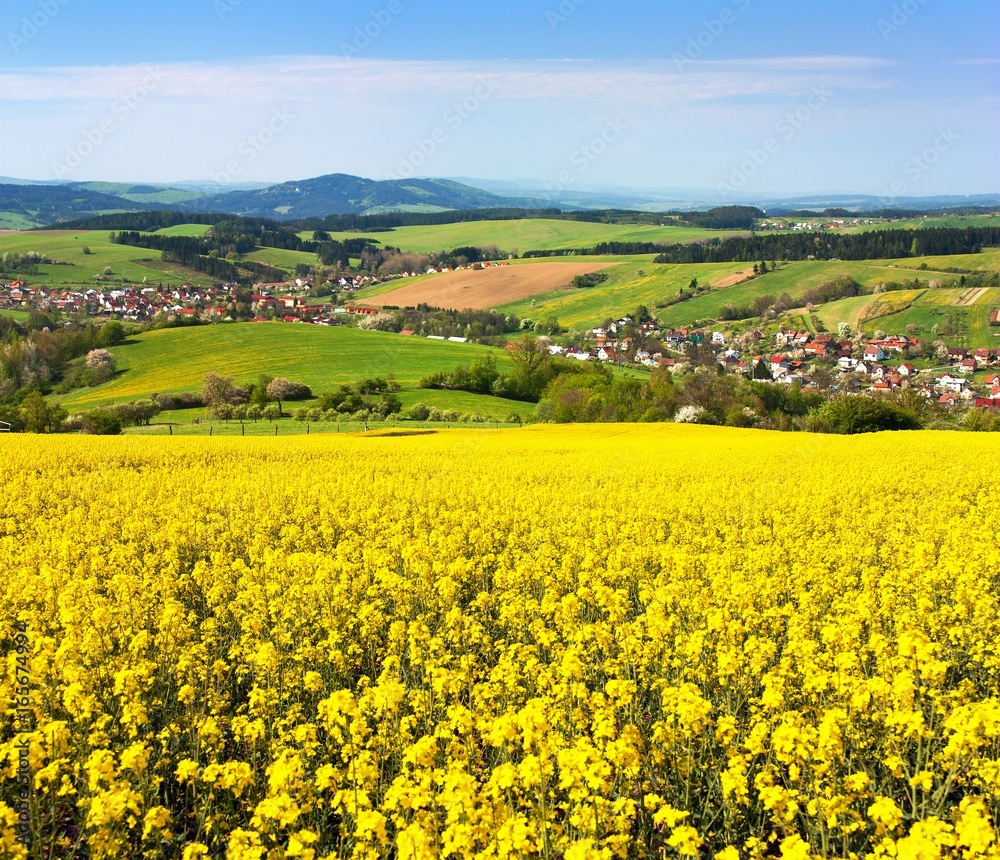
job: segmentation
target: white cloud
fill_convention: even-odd
[[[593,61],[453,62],[385,61],[328,57],[296,57],[222,63],[178,63],[157,65],[65,67],[0,72],[0,101],[68,101],[92,102],[122,97],[152,73],[162,74],[161,96],[211,102],[256,103],[287,100],[292,92],[296,101],[323,101],[334,87],[338,96],[371,98],[416,97],[462,97],[481,75],[496,79],[501,94],[506,98],[584,101],[602,97],[639,101],[649,98],[672,101],[730,98],[748,95],[788,95],[807,89],[820,77],[853,87],[881,85],[880,72],[890,65],[886,61],[860,57],[793,57],[741,61],[685,62],[681,70],[672,60],[622,66]]]

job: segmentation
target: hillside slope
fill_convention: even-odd
[[[504,197],[447,180],[435,179],[421,179],[377,181],[344,174],[332,174],[317,178],[283,183],[255,191],[239,191],[200,198],[182,205],[192,211],[224,211],[247,216],[289,219],[326,216],[333,214],[377,214],[392,211],[430,211],[535,205],[540,202]]]

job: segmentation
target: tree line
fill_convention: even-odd
[[[865,260],[977,254],[985,247],[1000,246],[1000,227],[936,228],[877,230],[855,234],[807,232],[714,238],[702,242],[665,244],[646,242],[606,242],[587,248],[552,250],[529,250],[522,255],[526,258],[601,255],[638,255],[657,254],[654,263],[691,264],[736,262],[753,262],[761,260],[799,261],[804,260]]]

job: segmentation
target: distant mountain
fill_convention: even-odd
[[[21,229],[83,219],[104,213],[160,210],[191,213],[221,213],[287,220],[343,215],[377,215],[406,212],[431,213],[459,210],[508,208],[582,210],[623,209],[655,212],[703,210],[722,205],[717,192],[700,189],[664,188],[640,189],[605,185],[553,188],[538,180],[420,179],[378,181],[345,174],[333,174],[310,179],[263,186],[255,183],[233,184],[223,193],[212,183],[186,182],[167,185],[102,182],[55,183],[14,180],[0,186],[0,228]],[[758,206],[770,213],[841,208],[857,211],[873,211],[887,208],[923,211],[954,207],[1000,207],[1000,195],[950,196],[888,200],[868,195],[819,194],[805,196],[745,195],[725,203]]]
[[[131,201],[119,196],[67,185],[0,185],[0,213],[9,213],[21,217],[27,225],[42,226],[111,212],[130,211],[143,211],[152,208],[170,208],[161,205],[153,206]]]
[[[381,214],[397,212],[434,212],[486,208],[541,208],[552,205],[544,200],[505,197],[445,179],[425,179],[377,181],[341,174],[265,186],[243,185],[225,193],[204,193],[213,186],[190,183],[167,185],[100,182],[65,183],[61,184],[22,182],[0,186],[0,212],[16,216],[10,220],[28,226],[50,225],[109,212],[158,210],[194,212],[212,212],[287,220],[350,214]]]
[[[909,209],[918,211],[955,207],[1000,207],[1000,194],[934,196],[891,199],[870,195],[855,194],[819,193],[808,195],[783,195],[775,192],[735,194],[724,200],[719,190],[673,187],[632,188],[610,185],[571,184],[563,188],[532,179],[496,180],[456,177],[455,181],[496,194],[541,197],[554,207],[593,209],[620,208],[644,211],[656,211],[708,209],[726,205],[747,205],[758,206],[774,213],[807,209],[845,208],[856,211],[874,211],[889,208]]]
[[[68,184],[60,180],[36,180],[22,179],[4,176],[0,176],[0,184],[9,185],[41,185],[45,186],[62,185]]]
[[[170,183],[169,187],[176,190],[195,192],[205,195],[216,195],[220,193],[220,183],[213,181],[180,181]],[[271,182],[229,182],[225,184],[226,193],[234,191],[244,191],[257,190],[269,187],[277,183]]]
[[[191,211],[222,211],[246,216],[276,218],[286,220],[341,214],[383,214],[391,212],[435,212],[466,209],[527,207],[536,208],[552,205],[543,200],[510,198],[443,179],[421,179],[377,181],[344,174],[332,174],[317,178],[283,183],[254,191],[239,191],[202,197],[181,206]]]

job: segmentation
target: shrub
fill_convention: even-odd
[[[120,435],[124,427],[121,418],[113,409],[105,408],[99,408],[83,415],[82,420],[84,432],[90,435]]]

